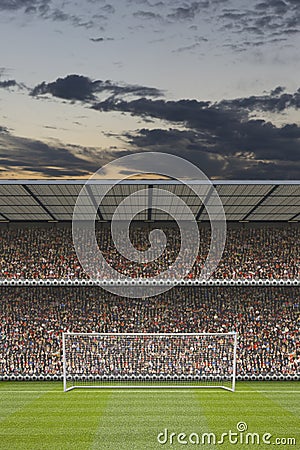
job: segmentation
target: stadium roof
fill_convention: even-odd
[[[207,181],[190,181],[197,191],[201,191],[207,202],[214,194],[214,186],[223,204],[227,221],[263,222],[268,221],[300,221],[300,181],[244,181],[236,180],[225,181],[218,180],[212,181],[213,187]],[[74,207],[78,196],[86,180],[0,180],[0,222],[34,222],[38,221],[53,222],[71,221]],[[86,208],[98,206],[96,199],[104,185],[112,186],[98,208],[97,216],[99,221],[107,221],[111,219],[117,205],[130,194],[142,190],[144,191],[136,197],[139,204],[144,206],[145,210],[136,216],[136,220],[157,221],[163,221],[171,219],[167,214],[155,208],[154,188],[164,189],[180,197],[190,208],[198,221],[208,221],[209,217],[204,206],[196,193],[184,184],[178,181],[168,180],[113,180],[93,180],[90,185],[89,196],[86,196]]]

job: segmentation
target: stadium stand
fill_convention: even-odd
[[[253,284],[261,281],[264,286],[218,286],[176,287],[158,296],[140,299],[119,297],[97,286],[80,286],[84,282],[88,283],[88,275],[80,265],[73,245],[71,225],[75,203],[85,181],[79,180],[0,180],[0,379],[62,379],[62,333],[66,331],[77,332],[238,332],[237,379],[300,379],[299,312],[300,255],[299,251],[300,187],[299,182],[228,182],[219,180],[214,184],[224,207],[228,228],[224,254],[212,276],[212,280],[223,282],[232,281]],[[124,276],[147,279],[158,275],[171,265],[179,253],[179,229],[169,221],[169,217],[154,208],[153,187],[166,188],[183,199],[192,211],[199,226],[200,242],[198,257],[192,269],[186,271],[185,281],[197,281],[209,250],[210,240],[209,218],[204,206],[195,193],[173,180],[126,180],[113,187],[101,204],[97,204],[98,188],[96,184],[90,186],[90,195],[86,197],[86,207],[96,206],[96,234],[100,249],[108,262]],[[162,256],[146,266],[133,263],[119,255],[112,242],[109,222],[117,205],[126,197],[142,188],[148,191],[138,198],[145,210],[139,214],[130,230],[132,243],[140,250],[149,249],[148,235],[153,228],[161,227],[166,234],[168,244]],[[33,286],[48,280],[60,286]],[[61,282],[73,284],[78,282],[79,286],[62,287]],[[107,277],[104,268],[100,267],[98,276]],[[212,192],[210,186],[205,197],[208,203]],[[86,245],[86,236],[82,230],[82,245]]]
[[[300,322],[299,311],[299,289],[294,287],[212,287],[208,289],[204,287],[177,287],[157,297],[139,299],[123,298],[110,294],[98,287],[1,287],[2,296],[0,315],[0,379],[60,379],[62,374],[61,357],[61,340],[63,331],[84,332],[218,332],[238,331],[239,341],[237,360],[237,379],[296,379],[299,375],[300,352],[299,337]]]
[[[234,225],[229,226],[224,254],[218,266],[213,275],[215,279],[293,279],[300,278],[300,254],[296,243],[300,242],[300,231],[297,224],[288,224],[283,225]],[[70,225],[34,228],[27,225],[0,229],[0,279],[84,279],[89,278],[82,269],[76,255],[72,240],[72,231]],[[168,242],[167,247],[163,255],[154,262],[146,266],[131,262],[118,254],[112,242],[109,224],[103,224],[97,231],[97,237],[101,250],[109,263],[123,275],[135,278],[147,278],[159,275],[162,271],[166,270],[175,259],[179,252],[180,240],[179,230],[175,226],[165,225],[160,226],[167,236]],[[206,226],[200,226],[200,248],[196,263],[191,271],[187,273],[186,278],[195,279],[199,277],[209,249],[210,235],[210,228]],[[141,226],[135,226],[131,236],[133,244],[140,250],[147,249],[149,232],[155,227],[152,223]],[[105,278],[105,268],[100,270],[101,276]],[[83,232],[82,241],[84,246],[85,237]]]

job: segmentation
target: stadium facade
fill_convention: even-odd
[[[225,246],[225,254],[220,269],[209,279],[200,279],[197,270],[185,278],[153,280],[135,268],[129,267],[135,276],[128,272],[118,280],[107,278],[90,279],[82,270],[74,268],[75,253],[71,246],[71,223],[75,203],[84,184],[83,180],[0,180],[0,226],[2,253],[0,287],[2,291],[0,345],[0,378],[6,380],[61,379],[61,332],[75,331],[92,332],[122,332],[126,321],[125,330],[135,332],[145,331],[220,332],[238,331],[240,338],[240,353],[238,357],[237,379],[270,379],[299,380],[299,311],[300,258],[299,253],[300,181],[214,181],[213,186],[222,201],[228,225],[229,251]],[[188,187],[175,180],[94,180],[86,197],[86,208],[88,216],[96,207],[96,229],[104,240],[116,207],[127,197],[134,193],[139,205],[145,209],[135,216],[132,233],[142,236],[158,225],[165,230],[170,229],[170,216],[156,209],[155,192],[157,187],[180,197],[191,210],[205,241],[209,235],[209,222],[213,215],[209,216],[203,203]],[[138,284],[146,287],[160,283],[172,286],[173,290],[148,300],[121,299],[102,290],[110,285],[129,286]],[[214,192],[211,186],[201,182],[193,181],[194,186],[200,191],[208,204]],[[97,200],[102,187],[111,185],[111,189],[99,206]],[[174,258],[172,247],[161,267]],[[183,316],[172,322],[172,317],[178,309]],[[197,264],[201,266],[205,253],[204,249]],[[202,314],[210,318],[205,321],[196,317]],[[166,309],[170,325],[165,323]],[[171,236],[174,242],[176,235],[175,230]],[[184,215],[179,212],[180,218],[184,221]],[[143,311],[142,315],[136,314],[139,309]],[[78,308],[83,312],[78,316]]]

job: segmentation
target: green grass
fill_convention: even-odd
[[[172,448],[177,449],[184,448],[257,449],[283,448],[287,449],[300,448],[300,382],[238,382],[236,393],[220,390],[174,390],[97,390],[73,390],[64,394],[61,383],[47,382],[0,382],[0,449],[7,450],[49,450],[83,450],[87,449],[124,450],[146,450]],[[209,445],[177,444],[177,436],[181,431],[189,437],[191,433],[197,433],[201,437],[203,433],[215,433],[218,440],[222,434],[230,430],[236,432],[238,422],[246,422],[249,431],[237,434],[245,437],[247,432],[258,433],[261,438],[264,433],[271,433],[270,444],[252,445],[243,443],[229,444],[227,437],[223,444]],[[157,441],[157,435],[165,429],[176,434],[173,445],[169,442],[162,446]],[[288,444],[275,445],[275,438],[290,438],[296,439],[296,445]]]

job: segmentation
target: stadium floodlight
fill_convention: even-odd
[[[76,388],[222,388],[231,391],[235,391],[237,342],[237,333],[233,332],[225,333],[76,333],[68,332],[63,334],[63,378],[64,392]]]

